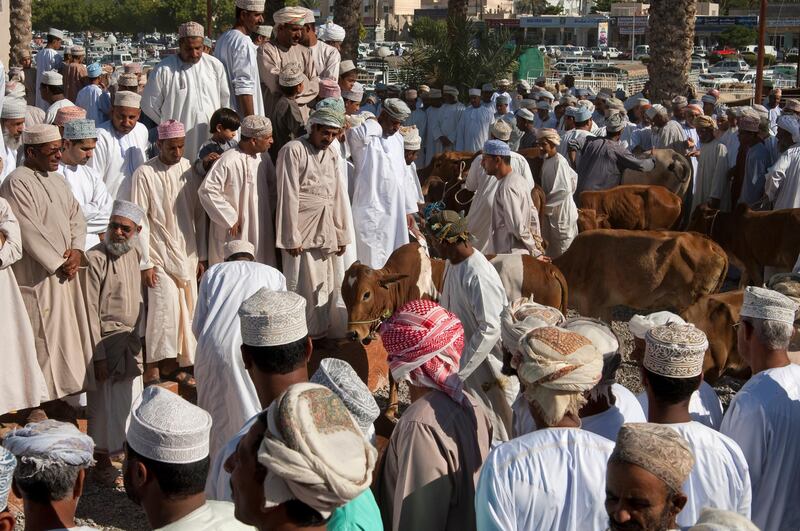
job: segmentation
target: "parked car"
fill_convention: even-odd
[[[732,77],[738,80],[739,83],[750,84],[755,83],[756,79],[756,71],[749,71],[747,72],[740,72],[734,73]]]
[[[740,53],[751,53],[757,55],[758,51],[758,46],[754,45],[750,45],[744,47],[740,49]],[[764,51],[765,55],[777,56],[777,52],[774,46],[764,45]]]
[[[728,47],[724,47],[720,48],[714,49],[712,53],[721,56],[734,55],[738,52],[733,48]]]
[[[690,65],[690,70],[693,72],[697,72],[701,74],[709,73],[709,66],[708,62],[704,59],[700,58],[692,58]]]
[[[730,72],[734,73],[737,72],[747,72],[751,67],[743,60],[739,58],[729,58],[718,62],[709,68],[709,72],[713,73]]]
[[[640,45],[635,47],[633,60],[640,60],[643,58],[649,58],[649,49],[650,49],[649,45]]]
[[[705,47],[703,46],[694,46],[692,55],[696,57],[703,58],[707,57],[707,51]]]

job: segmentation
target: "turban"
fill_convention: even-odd
[[[663,105],[657,104],[653,104],[650,108],[646,110],[646,114],[649,119],[654,119],[656,115],[662,115],[667,116],[667,109]]]
[[[0,114],[0,118],[5,119],[24,119],[27,113],[27,109],[25,103],[16,101],[10,98],[4,100],[2,108],[2,113]]]
[[[137,93],[125,90],[118,90],[114,97],[114,106],[137,109],[140,109],[141,105],[141,96]]]
[[[760,128],[760,118],[756,116],[745,114],[738,120],[738,124],[739,130],[743,131],[748,132],[758,133]]]
[[[614,113],[609,116],[605,121],[605,128],[608,133],[615,133],[621,131],[625,128],[625,120],[622,115],[618,113]]]
[[[2,446],[0,446],[0,511],[5,510],[8,506],[8,498],[11,488],[13,477],[13,473],[16,467],[17,461],[13,454]]]
[[[415,151],[421,149],[422,140],[419,134],[419,132],[416,126],[405,126],[400,128],[400,132],[403,137],[404,145],[404,150]]]
[[[273,31],[273,27],[268,25],[258,25],[255,31],[256,34],[269,38],[271,37]]]
[[[717,129],[717,124],[715,120],[709,116],[703,115],[702,114],[694,118],[693,122],[693,126],[698,129],[701,128]]]
[[[688,443],[677,431],[670,427],[652,423],[627,423],[622,425],[618,433],[614,450],[609,459],[609,463],[626,463],[638,466],[657,477],[673,490],[680,492],[683,484],[688,478],[694,464],[694,456]]]
[[[740,317],[746,317],[764,320],[777,321],[789,324],[793,324],[795,320],[795,316],[798,306],[793,300],[779,292],[769,289],[752,286],[745,289],[743,302],[740,313]]]
[[[258,451],[258,460],[267,470],[263,483],[266,508],[275,507],[293,499],[303,502],[326,518],[335,510],[369,489],[377,457],[376,449],[368,442],[340,398],[327,388],[313,383],[300,383],[291,386],[271,404],[265,414],[266,430]]]
[[[344,101],[340,98],[326,98],[317,102],[315,109],[331,108],[334,110],[344,114],[345,110]]]
[[[518,349],[511,361],[511,365],[515,369],[523,387],[525,399],[536,407],[548,425],[555,425],[568,413],[577,414],[578,410],[587,402],[583,392],[593,389],[602,376],[603,363],[601,354],[589,340],[579,334],[555,327],[535,328],[520,339]]]
[[[755,110],[758,115],[762,117],[768,117],[768,113],[769,113],[768,109],[762,105],[758,104],[754,104],[751,109]]]
[[[537,140],[545,140],[556,146],[559,146],[561,142],[561,138],[556,130],[551,128],[542,128],[537,130],[536,136]]]
[[[314,124],[331,127],[340,128],[344,127],[345,122],[344,113],[338,109],[332,106],[324,106],[311,112],[309,116],[309,124]]]
[[[462,325],[456,316],[434,302],[427,300],[415,300],[405,304],[387,321],[381,327],[380,336],[387,351],[390,369],[396,381],[408,380],[415,386],[437,389],[445,393],[458,403],[466,400],[463,394],[463,384],[458,374],[460,358],[464,344],[464,333]]]
[[[717,98],[710,94],[707,94],[702,96],[701,101],[704,103],[716,104],[717,100]]]
[[[681,108],[685,107],[688,105],[688,101],[686,97],[682,96],[675,96],[671,101],[672,105],[676,107]]]
[[[158,386],[148,386],[133,403],[126,425],[126,442],[137,454],[157,462],[171,464],[189,464],[205,460],[209,455],[209,439],[212,423],[211,414],[182,398],[177,394]]]
[[[564,318],[559,310],[530,301],[526,296],[512,302],[505,307],[501,315],[501,336],[504,347],[513,354],[519,350],[519,341],[526,333],[536,328],[555,326],[563,322]]]
[[[305,313],[306,303],[305,299],[293,292],[277,292],[262,288],[241,304],[238,312],[243,344],[254,347],[287,345],[305,338],[308,334]]]
[[[467,222],[465,217],[452,210],[437,211],[426,221],[435,239],[439,241],[446,241],[450,243],[456,243],[460,241],[470,242],[470,233],[467,227]]]
[[[140,206],[135,203],[119,199],[114,201],[111,214],[113,216],[118,216],[126,218],[130,220],[137,225],[141,225],[141,222],[145,215],[144,211]]]
[[[383,103],[383,110],[391,117],[396,120],[403,121],[410,117],[411,111],[405,102],[397,98],[388,98]]]
[[[350,91],[342,91],[342,98],[355,102],[361,102],[363,98],[364,94],[364,86],[358,82],[354,82],[354,83]]]
[[[102,66],[98,63],[93,63],[87,66],[87,76],[90,78],[96,78],[102,76]]]
[[[94,120],[78,119],[73,119],[73,120],[66,122],[64,126],[64,139],[70,140],[97,139],[97,134]]]
[[[529,110],[524,108],[519,108],[515,114],[517,117],[530,122],[534,122],[535,118],[534,114]]]
[[[546,90],[541,90],[537,92],[537,97],[549,100],[551,102],[555,100],[555,98],[553,94]]]
[[[561,98],[560,97],[559,104],[569,106],[573,106],[577,105],[578,99],[573,96],[568,95]]]
[[[485,142],[483,149],[483,154],[491,156],[510,156],[511,152],[509,147],[507,143],[501,140],[492,139]]]
[[[321,78],[319,81],[319,91],[318,96],[320,99],[331,98],[341,98],[341,90],[338,84],[337,80],[330,78]]]
[[[671,378],[692,378],[702,374],[705,353],[708,347],[708,343],[705,333],[690,324],[682,325],[673,324],[665,326],[658,326],[649,330],[645,336],[646,344],[643,366],[652,373]]]
[[[528,91],[531,89],[530,85],[527,80],[519,80],[517,83],[517,87],[521,87],[523,90]]]
[[[457,97],[459,94],[459,92],[457,88],[453,86],[448,85],[444,85],[443,89],[442,90],[443,94],[447,94],[452,95]]]
[[[523,98],[525,99],[520,100],[519,104],[520,108],[524,108],[530,110],[535,110],[536,108],[536,101],[531,99]]]
[[[606,392],[615,382],[616,372],[622,360],[622,356],[619,352],[619,340],[610,327],[605,323],[597,319],[578,317],[570,319],[561,326],[565,329],[574,332],[590,340],[602,356],[603,361],[602,378],[591,392],[596,396],[596,391]]]
[[[800,119],[798,116],[787,114],[781,114],[777,120],[777,127],[790,133],[794,143],[800,142]]]
[[[294,87],[305,81],[306,77],[303,71],[303,67],[299,63],[293,62],[287,62],[286,64],[282,65],[279,76],[279,85],[285,87]]]
[[[546,110],[550,111],[551,107],[549,102],[545,100],[540,100],[535,104],[536,109],[541,110]]]
[[[76,106],[66,106],[58,109],[54,120],[53,125],[59,126],[63,126],[67,123],[74,120],[86,119],[86,112],[83,108]]]
[[[160,140],[164,140],[185,137],[185,128],[184,124],[176,120],[171,119],[160,123],[157,128],[158,138]]]
[[[593,103],[591,101],[587,100],[581,100],[577,103],[579,107],[584,107],[589,110],[590,113],[593,113],[595,111],[595,107]]]
[[[370,390],[349,363],[343,360],[335,358],[326,358],[321,361],[318,369],[312,376],[309,381],[327,388],[339,397],[359,426],[365,436],[374,429],[373,424],[380,414],[380,409]]]
[[[82,433],[73,424],[47,419],[13,431],[4,437],[3,446],[17,457],[19,463],[30,463],[36,466],[34,474],[49,465],[55,465],[79,467],[88,467],[94,464],[93,454],[94,450],[94,442],[90,437]]]
[[[235,0],[235,6],[241,9],[246,11],[259,12],[263,12],[265,8],[265,0]]]
[[[48,124],[36,124],[26,127],[23,133],[23,144],[28,145],[36,145],[45,144],[51,142],[61,141],[62,137],[57,126]]]
[[[748,518],[735,512],[717,508],[705,507],[702,511],[698,520],[688,531],[759,531],[758,527],[753,524]]]
[[[180,38],[204,38],[204,30],[203,26],[196,22],[190,21],[191,22],[186,22],[180,25],[178,33]]]
[[[270,119],[259,115],[252,115],[244,118],[241,123],[241,132],[242,136],[250,138],[258,138],[264,136],[268,136],[272,134],[272,125]]]
[[[223,256],[225,261],[232,256],[238,254],[248,254],[253,257],[255,257],[255,248],[253,244],[245,240],[232,240],[225,243],[223,247]]]
[[[622,101],[615,97],[607,99],[606,106],[609,110],[610,109],[625,111],[625,107]]]
[[[346,36],[346,32],[344,28],[332,22],[329,22],[322,27],[324,31],[324,41],[339,42],[344,40]]]
[[[306,22],[307,8],[288,6],[277,11],[272,15],[276,25],[288,24],[297,25],[304,25]]]
[[[511,85],[509,84],[511,84],[509,80],[505,78],[503,78],[497,81],[497,85],[501,87],[506,87]]]
[[[496,120],[491,126],[489,131],[491,136],[495,139],[500,140],[504,142],[508,142],[511,136],[512,130],[511,124],[506,121],[501,119],[502,120]]]
[[[683,325],[687,324],[681,317],[673,313],[666,311],[660,311],[645,315],[634,315],[628,323],[631,334],[636,338],[644,340],[648,331],[653,328],[659,326],[663,326],[669,324],[674,324]]]
[[[42,74],[42,79],[41,84],[52,86],[59,86],[63,85],[63,76],[55,71],[47,71]]]
[[[787,98],[784,102],[783,111],[785,112],[789,111],[795,113],[800,114],[800,101],[796,99],[791,98]]]
[[[505,96],[498,96],[495,100],[495,104],[503,104],[508,105],[509,101],[509,98]]]

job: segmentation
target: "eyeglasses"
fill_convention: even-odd
[[[48,151],[43,150],[45,149],[39,148],[40,153],[47,156],[51,156],[56,154],[57,153],[62,153],[66,150],[65,149],[64,147],[60,147],[56,148],[52,148],[54,149]]]
[[[124,234],[128,234],[132,232],[136,227],[129,226],[114,222],[109,222],[108,228],[111,232],[118,229],[122,231]]]

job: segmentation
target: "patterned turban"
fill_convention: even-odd
[[[342,401],[359,426],[363,433],[367,435],[374,430],[373,424],[380,414],[380,410],[370,390],[348,362],[335,358],[326,358],[321,361],[318,370],[310,377],[310,382],[325,386],[336,394]]]
[[[93,454],[94,450],[94,442],[90,437],[80,432],[77,427],[68,423],[48,419],[40,422],[29,424],[6,435],[3,441],[3,446],[17,457],[18,463],[27,463],[35,465],[35,473],[51,465],[60,466],[88,467],[94,464]]]
[[[413,385],[441,390],[458,403],[465,401],[462,382],[458,375],[460,358],[464,344],[464,333],[462,325],[456,316],[433,301],[425,300],[416,300],[405,304],[387,321],[383,324],[380,333],[384,345],[387,351],[390,369],[396,381],[409,380]]]
[[[340,128],[344,127],[345,120],[344,113],[332,106],[327,107],[320,107],[310,113],[309,120],[309,124],[315,124],[332,127]]]
[[[625,463],[637,465],[660,479],[669,487],[676,491],[681,491],[682,485],[690,475],[694,462],[694,456],[688,443],[679,433],[670,427],[652,423],[628,423],[622,425],[617,435],[615,448],[609,459],[609,463]]]
[[[561,142],[561,138],[556,130],[551,128],[543,128],[538,130],[536,136],[538,140],[545,140],[549,142],[555,146],[559,146]]]
[[[501,315],[501,336],[504,348],[513,354],[519,351],[521,338],[533,329],[551,326],[556,326],[564,322],[564,317],[559,310],[532,302],[529,298],[523,297],[515,300],[505,307]]]
[[[332,98],[341,98],[341,90],[336,79],[328,78],[321,78],[319,81],[319,93],[318,97],[321,99]]]
[[[183,123],[176,120],[171,119],[160,123],[157,127],[158,140],[164,140],[176,138],[181,138],[185,137],[185,127]]]
[[[583,392],[593,389],[601,377],[603,366],[602,356],[595,346],[586,338],[578,334],[556,327],[535,328],[520,339],[518,352],[514,354],[511,364],[516,370],[521,383],[524,388],[524,397],[539,411],[547,425],[556,425],[568,412],[577,415],[578,410],[587,402]]]
[[[289,6],[290,7],[285,7],[277,11],[273,14],[273,19],[276,25],[288,24],[304,26],[307,14],[307,10],[301,7]]]
[[[704,128],[717,129],[717,124],[715,120],[709,116],[704,115],[700,115],[695,117],[693,121],[693,125],[696,129],[700,128]]]
[[[427,221],[427,223],[435,239],[439,241],[446,241],[450,243],[455,243],[461,241],[470,242],[470,233],[467,227],[466,218],[454,211],[450,210],[445,210],[433,213]]]
[[[66,106],[58,109],[53,124],[57,126],[62,126],[71,121],[85,119],[86,117],[86,112],[83,108],[76,106]]]
[[[383,109],[389,116],[395,120],[404,121],[411,115],[411,111],[405,102],[396,98],[388,98],[383,103]]]

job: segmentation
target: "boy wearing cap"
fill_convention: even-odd
[[[97,125],[101,120],[101,115],[99,107],[99,101],[104,89],[101,84],[102,68],[99,63],[93,63],[87,66],[87,84],[78,91],[75,101],[76,105],[87,111],[87,119],[94,120]]]
[[[90,249],[101,241],[100,237],[106,230],[111,212],[113,200],[109,194],[105,185],[96,170],[87,164],[91,160],[97,141],[97,134],[94,122],[90,120],[74,120],[64,124],[64,149],[59,167],[60,172],[68,183],[80,205],[86,221],[87,229],[85,249]]]
[[[297,98],[302,94],[308,81],[302,71],[302,66],[297,63],[287,63],[282,66],[279,82],[281,93],[280,99],[275,100],[274,111],[270,119],[273,126],[273,137],[274,141],[270,149],[270,155],[274,161],[279,151],[284,145],[305,133],[305,127],[306,117],[297,102]]]
[[[41,90],[41,85],[43,82],[43,77],[46,72],[60,70],[62,65],[63,59],[58,53],[64,36],[63,31],[53,28],[49,28],[47,36],[47,44],[36,54],[36,101],[36,106],[46,112],[49,105],[47,101],[42,97]]]

